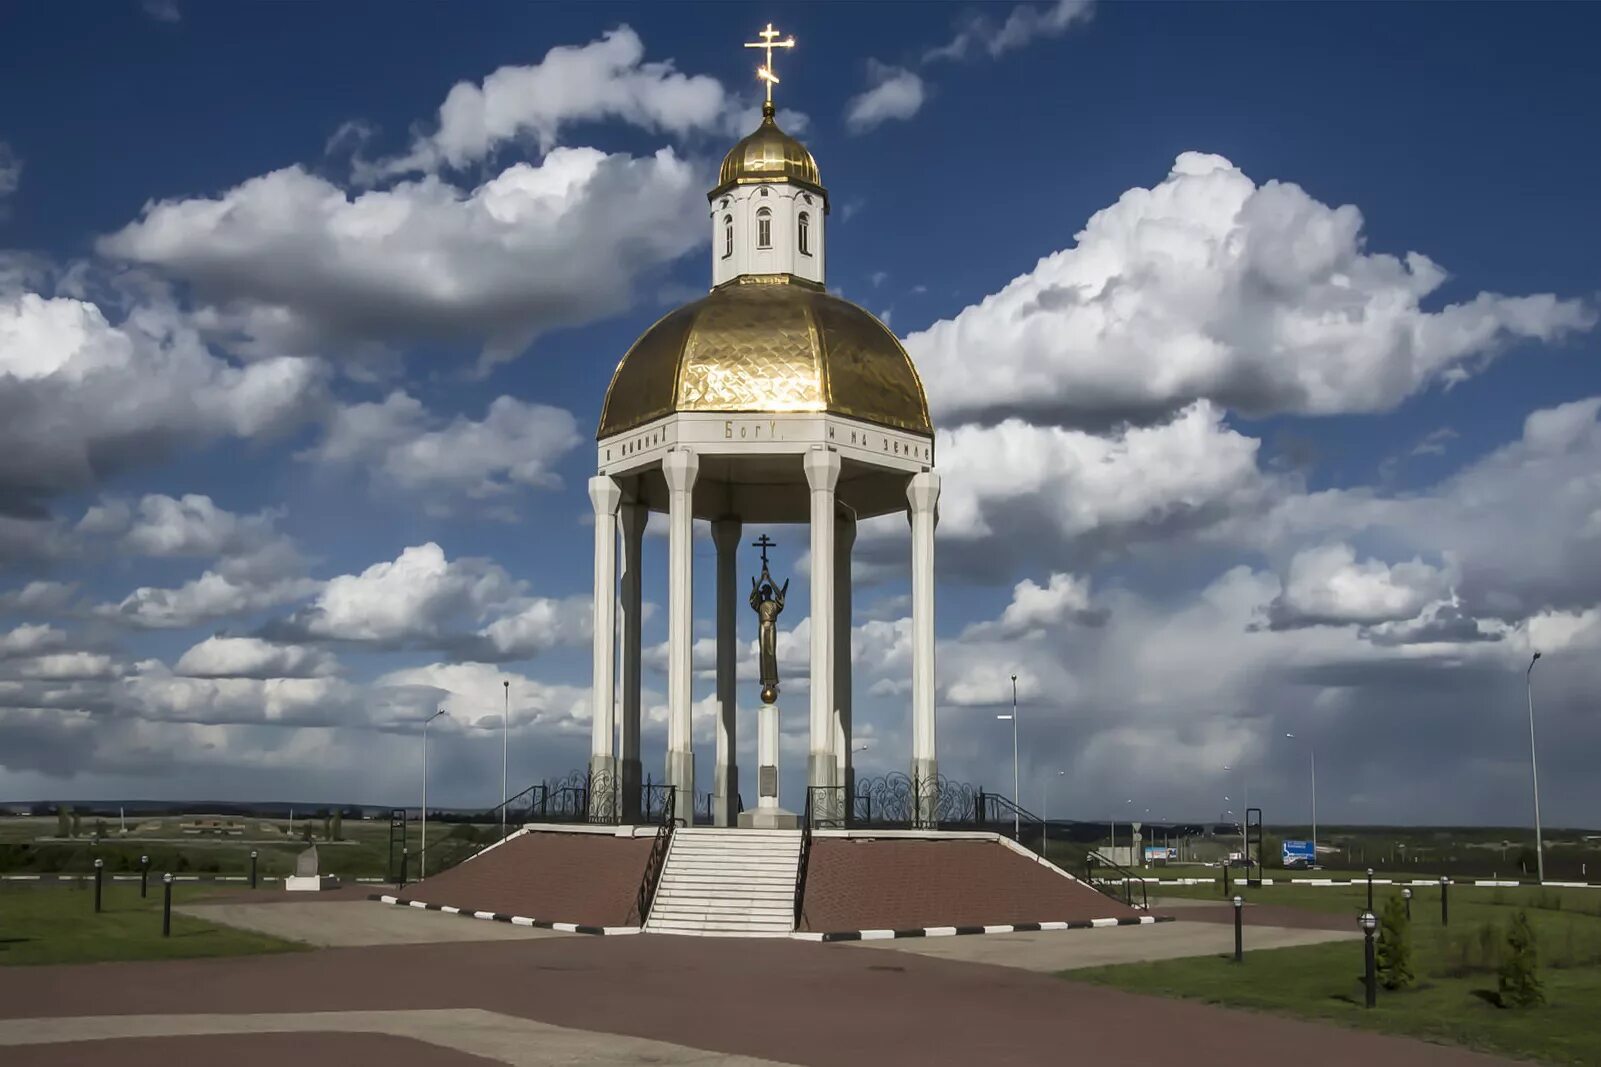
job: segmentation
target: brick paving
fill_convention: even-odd
[[[811,843],[801,929],[821,932],[949,926],[973,926],[1135,917],[1140,913],[1082,883],[1068,879],[994,841],[833,838],[818,837]]]
[[[619,837],[615,835],[536,831],[519,836],[449,870],[408,886],[399,895],[406,898],[468,910],[505,913],[539,920],[601,926],[640,925],[634,905],[653,842],[650,837]]]
[[[1298,1067],[1466,1067],[1507,1062],[1461,1050],[1266,1015],[1245,1015],[1198,1003],[1161,1000],[1009,968],[784,940],[703,939],[640,935],[625,937],[336,949],[268,957],[0,969],[0,1018],[88,1015],[224,1012],[280,1013],[472,1007],[585,1030],[637,1036],[697,1048],[800,1064],[1033,1064],[1062,1059],[1115,1062],[1122,1067],[1167,1067],[1174,1055],[1170,1044],[1136,1039],[1153,1028],[1182,1037],[1183,1057],[1190,1063],[1219,1064],[1238,1061],[1242,1047],[1295,1049]],[[1062,936],[1116,936],[1120,930]]]

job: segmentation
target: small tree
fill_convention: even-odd
[[[308,844],[312,843],[313,837],[313,831],[309,821],[303,824],[302,831],[303,841]]]
[[[1416,982],[1413,961],[1412,939],[1404,902],[1400,896],[1391,896],[1383,906],[1376,950],[1377,967],[1383,986],[1390,991],[1411,988]]]
[[[57,806],[57,837],[64,838],[71,836],[71,814],[72,810],[70,806]]]
[[[1498,984],[1500,999],[1503,1007],[1524,1008],[1545,1004],[1545,997],[1538,971],[1537,949],[1535,936],[1524,912],[1518,911],[1509,924],[1506,937],[1507,954],[1499,969]]]
[[[80,832],[81,815],[77,810],[72,810],[71,815],[71,836],[75,838],[79,836]]]
[[[332,815],[331,819],[330,834],[330,840],[342,840],[342,811],[336,809]]]
[[[331,817],[325,813],[322,820],[322,837],[325,841],[331,839]]]

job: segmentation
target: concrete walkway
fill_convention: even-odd
[[[87,1056],[130,1067],[143,1063],[196,1062],[186,1042],[143,1041],[130,1048],[125,1039],[286,1033],[387,1035],[433,1046],[434,1050],[391,1048],[401,1063],[458,1063],[459,1056],[441,1060],[436,1051],[443,1048],[519,1067],[556,1067],[576,1064],[609,1065],[658,1064],[715,1067],[763,1067],[777,1061],[726,1055],[653,1040],[561,1027],[480,1009],[394,1011],[340,1011],[287,1014],[198,1014],[99,1016],[0,1021],[0,1047],[9,1047],[4,1059],[9,1064],[22,1062],[16,1046],[58,1046],[49,1052],[59,1057],[37,1063],[81,1064]],[[310,1063],[327,1063],[325,1049],[313,1048]],[[91,1042],[106,1042],[98,1049]]]
[[[531,940],[577,936],[571,934],[492,921],[475,920],[436,911],[380,905],[366,900],[329,902],[193,904],[175,907],[175,911],[205,920],[321,947],[342,947],[480,941]]]

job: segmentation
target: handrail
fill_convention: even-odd
[[[812,835],[813,803],[813,794],[816,789],[825,787],[808,786],[804,810],[801,820],[801,842],[798,860],[794,897],[794,914],[793,929],[799,929],[802,915],[805,883]]]
[[[666,858],[674,828],[683,821],[675,816],[677,786],[667,785],[664,789],[662,814],[636,897],[635,907],[641,927],[648,917]]]
[[[548,795],[548,786],[543,783],[537,783],[528,787],[486,812],[487,821],[493,823],[500,812],[504,809],[509,817],[514,805],[528,797],[527,807],[531,816],[536,806],[534,797],[537,793],[540,800],[539,808],[543,809],[545,800]],[[511,820],[507,817],[506,826],[511,826]],[[524,819],[525,823],[532,820]]]
[[[1016,815],[1016,824],[1033,823],[1043,827],[1045,821],[1003,794],[979,791],[975,806],[978,810],[978,822],[982,825],[987,825],[991,822],[987,808],[992,804],[1000,809],[1001,819],[995,821],[1004,823],[1006,814]]]
[[[1123,897],[1126,905],[1149,911],[1148,889],[1144,878],[1135,874],[1127,868],[1109,859],[1098,851],[1092,851],[1086,859],[1086,883],[1116,900],[1116,894],[1107,891],[1104,885],[1095,883],[1091,868],[1098,863],[1111,868],[1120,875],[1124,891]],[[1133,905],[1131,884],[1138,884],[1141,891],[1142,901],[1140,905]]]

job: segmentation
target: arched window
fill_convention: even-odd
[[[810,256],[809,241],[809,213],[802,211],[798,217],[798,248],[801,254]]]
[[[724,225],[725,250],[723,254],[724,258],[731,256],[733,251],[734,232],[732,216],[726,214],[723,221]]]
[[[770,209],[764,207],[757,210],[757,248],[771,248],[771,229],[772,213]]]

